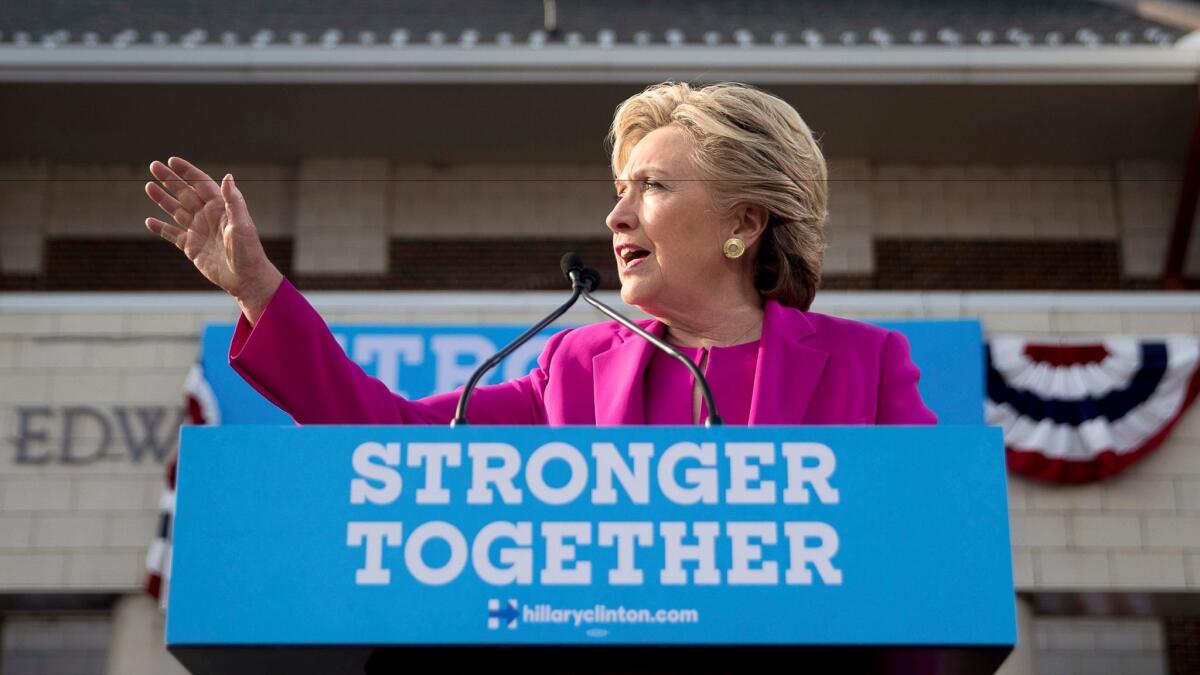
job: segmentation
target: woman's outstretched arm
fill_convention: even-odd
[[[348,358],[317,312],[285,278],[256,325],[251,327],[246,317],[239,320],[229,351],[229,364],[252,387],[300,424],[447,424],[453,419],[458,396],[455,392],[410,401],[391,392],[379,379],[367,375],[359,364]],[[472,399],[469,420],[472,424],[545,424],[541,395],[546,383],[545,368],[539,368],[532,374],[511,382],[478,388]],[[561,338],[555,337],[538,362],[544,366]]]
[[[237,301],[248,321],[255,324],[281,283],[282,275],[266,255],[246,203],[231,174],[227,174],[219,184],[205,173],[182,158],[171,157],[166,164],[156,161],[150,164],[150,172],[161,184],[150,182],[145,185],[146,195],[169,216],[172,222],[149,217],[145,222],[147,228],[176,246],[209,281],[227,292]]]
[[[346,356],[319,315],[267,258],[244,197],[229,174],[219,184],[191,163],[174,156],[165,164],[155,161],[150,166],[151,174],[162,183],[146,183],[145,192],[170,218],[171,222],[148,217],[146,228],[177,246],[207,279],[230,294],[242,309],[230,351],[230,365],[257,391],[302,424],[444,424],[452,420],[458,395],[446,394],[412,402],[390,392],[381,381],[366,374],[359,365]],[[546,382],[543,370],[531,375],[506,384],[478,388],[474,397],[469,421],[478,424],[544,424],[540,394]]]

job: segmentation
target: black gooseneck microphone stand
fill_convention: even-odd
[[[560,262],[560,266],[564,274],[572,283],[572,293],[568,300],[543,319],[484,362],[474,371],[465,386],[457,404],[455,416],[450,427],[467,426],[467,410],[470,396],[484,375],[510,354],[556,320],[578,301],[581,295],[592,288],[586,284],[594,284],[598,278],[598,274],[584,279],[585,270],[578,254],[572,252],[564,255]]]
[[[706,379],[696,364],[669,344],[645,330],[632,321],[593,297],[590,293],[598,286],[599,274],[594,270],[588,268],[583,270],[582,275],[591,280],[582,294],[584,300],[603,313],[637,334],[685,365],[701,388],[708,408],[708,415],[705,421],[705,427],[719,426],[723,424],[718,412],[712,392]]]
[[[467,426],[466,414],[470,396],[484,375],[519,347],[556,320],[582,297],[586,302],[682,363],[689,371],[700,386],[709,412],[705,422],[706,427],[723,425],[711,389],[704,375],[694,363],[669,344],[645,330],[632,321],[590,295],[598,287],[600,276],[595,270],[584,267],[580,257],[577,253],[571,252],[564,255],[560,263],[563,273],[572,283],[572,294],[568,300],[539,322],[480,365],[471,375],[459,399],[451,427]]]

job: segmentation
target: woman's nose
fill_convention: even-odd
[[[614,233],[635,228],[637,223],[636,214],[628,205],[629,200],[625,198],[621,198],[616,203],[606,218],[606,225]]]

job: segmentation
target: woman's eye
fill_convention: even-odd
[[[646,179],[642,179],[639,184],[643,190],[656,189],[664,188],[660,182]],[[618,202],[623,199],[625,192],[614,194],[613,198],[614,202]]]

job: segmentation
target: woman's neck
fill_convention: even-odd
[[[671,317],[660,317],[660,321],[667,325],[666,339],[677,346],[706,348],[716,346],[729,346],[759,340],[761,336],[764,310],[761,299],[756,292],[752,299],[744,299],[740,302],[713,304]]]

